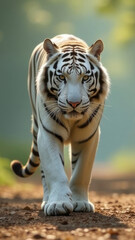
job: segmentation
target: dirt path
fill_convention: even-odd
[[[32,240],[37,239],[60,240],[105,240],[109,239],[124,240],[135,240],[135,179],[117,179],[113,180],[101,179],[93,180],[91,187],[92,191],[90,192],[91,200],[95,205],[96,211],[94,214],[84,213],[73,213],[69,216],[45,217],[42,211],[40,211],[40,207],[42,196],[42,189],[41,185],[29,185],[20,183],[20,184],[13,187],[0,187],[0,239],[15,240]]]

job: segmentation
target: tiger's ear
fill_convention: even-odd
[[[89,53],[93,55],[99,60],[100,60],[100,55],[104,48],[104,46],[102,40],[98,40],[92,45],[91,46],[89,49]]]
[[[44,50],[46,51],[49,56],[49,57],[58,52],[58,46],[56,44],[52,43],[53,42],[49,39],[45,39],[43,45]]]

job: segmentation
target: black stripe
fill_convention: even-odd
[[[91,89],[89,89],[89,92],[94,92],[94,93],[98,90],[95,88]]]
[[[33,141],[35,146],[37,147],[37,141],[34,139]]]
[[[53,68],[56,69],[58,64],[58,59],[54,64]]]
[[[64,128],[66,129],[67,132],[68,130],[64,124],[58,119],[54,113],[53,113],[48,109],[46,104],[44,102],[44,105],[45,109],[51,118]]]
[[[52,86],[52,79],[53,73],[50,69],[49,73],[50,77],[50,82]]]
[[[62,65],[61,69],[62,69],[70,64],[68,63],[66,63]]]
[[[77,153],[72,153],[72,156],[75,157],[79,155],[80,153],[81,152]]]
[[[53,81],[56,86],[58,90],[59,88],[59,86],[57,82],[58,80],[60,82],[59,78],[57,76],[56,79],[53,80]]]
[[[38,124],[36,118],[34,116],[34,123],[38,129]]]
[[[94,67],[92,63],[90,62],[89,62],[91,70],[94,70]]]
[[[39,157],[39,153],[33,148],[32,149],[32,153],[35,155],[33,156]]]
[[[81,125],[77,127],[79,128],[83,128],[88,126],[88,125],[96,115],[97,114],[99,109],[100,109],[101,104],[99,104],[95,110],[93,112],[89,118],[88,120],[87,118],[87,121]]]
[[[57,70],[57,72],[62,73],[62,71],[61,70]],[[57,75],[57,74],[56,73],[56,75]]]
[[[62,61],[65,62],[70,61],[72,59],[70,58],[66,58]]]
[[[78,142],[78,144],[81,144],[86,142],[90,140],[91,138],[92,140],[92,138],[95,134],[97,131],[99,124],[93,134],[88,137],[88,138]]]
[[[97,83],[98,76],[99,76],[97,71],[95,74],[96,81]]]
[[[85,68],[86,72],[87,70],[86,66],[81,63],[79,65],[84,68]]]
[[[73,51],[69,53],[71,56],[78,56],[78,53]]]
[[[75,60],[79,60],[77,61],[81,62],[85,63],[85,60],[80,58],[79,58]]]
[[[57,101],[58,100],[57,96],[53,94],[47,89],[46,88],[47,97],[51,99],[55,99]]]
[[[86,58],[83,54],[79,53],[79,54],[82,58],[86,59]]]
[[[30,172],[26,166],[25,171],[25,173],[28,175],[32,175],[33,173],[34,172]]]
[[[57,100],[57,96],[53,94],[49,91],[47,86],[48,80],[48,67],[46,67],[45,70],[45,74],[44,81],[45,87],[44,91],[47,95],[48,98]]]
[[[37,139],[37,134],[35,130],[33,128],[32,132],[33,136],[35,139],[36,141]]]
[[[45,131],[54,136],[63,143],[63,138],[59,135],[47,129],[43,124],[39,113],[39,118],[42,126]]]
[[[78,158],[74,160],[72,160],[72,164],[75,164],[78,160]]]
[[[95,96],[91,96],[91,99],[99,99],[100,96],[103,92],[103,90],[105,82],[103,80],[103,73],[101,69],[99,68],[100,73],[99,77],[100,89],[96,94]]]
[[[44,75],[44,79],[43,80],[45,84],[45,91],[47,89],[48,77],[48,71],[49,67],[45,67],[44,72],[45,72]]]
[[[64,167],[64,161],[61,155],[62,154],[59,154],[61,161]]]
[[[59,90],[57,88],[51,87],[50,91],[51,90],[53,92],[57,91],[56,92]]]
[[[30,161],[29,162],[32,167],[38,167],[39,165],[39,163],[34,163],[30,158]]]
[[[66,53],[64,54],[63,54],[62,58],[64,58],[68,56],[69,54],[70,53]]]

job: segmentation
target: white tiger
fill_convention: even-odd
[[[99,126],[103,111],[105,100],[108,94],[110,85],[108,73],[102,65],[100,61],[100,55],[103,50],[103,44],[101,40],[97,41],[90,47],[82,40],[72,35],[64,34],[55,37],[51,39],[47,39],[36,47],[33,52],[30,61],[28,79],[28,87],[32,108],[32,128],[33,138],[30,156],[25,166],[15,159],[11,164],[13,170],[19,177],[27,177],[34,173],[37,167],[41,164],[41,173],[44,192],[43,201],[41,206],[44,211],[45,215],[66,215],[73,211],[77,211],[87,212],[94,211],[94,205],[88,200],[88,192],[92,168],[100,135],[100,128]],[[64,144],[71,144],[72,154],[72,175],[69,182],[64,169]]]

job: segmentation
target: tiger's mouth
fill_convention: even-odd
[[[82,118],[83,117],[83,113],[80,113],[74,110],[68,113],[65,113],[64,115],[66,119],[74,120],[78,120]]]

